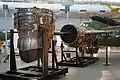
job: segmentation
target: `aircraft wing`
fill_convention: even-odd
[[[120,30],[120,22],[119,22],[115,20],[110,18],[97,16],[95,16],[91,17],[92,20],[97,21],[101,23],[107,24],[109,26],[101,28],[103,30],[116,30],[114,31],[119,30]]]
[[[94,34],[92,35],[97,34],[101,34],[108,33],[112,33],[116,31],[117,30],[89,30],[84,32],[86,33],[84,34],[89,34],[91,35]]]
[[[120,30],[120,25],[116,26],[111,26],[104,28],[101,29],[105,30],[117,30],[115,31]]]
[[[95,16],[91,16],[93,17],[89,17],[94,21],[97,21],[110,26],[116,26],[120,25],[120,22],[117,21],[107,17]]]

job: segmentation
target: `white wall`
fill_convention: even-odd
[[[7,17],[5,20],[5,17],[0,17],[0,29],[9,29],[13,28],[12,23],[12,18],[11,17]]]
[[[79,26],[82,21],[88,20],[90,19],[81,18],[83,19],[77,18],[69,18],[68,22],[67,19],[68,18],[64,18],[56,20],[55,25],[56,29],[55,27],[56,31],[59,31],[64,25],[68,24],[72,24],[76,26]]]
[[[72,24],[77,26],[84,20],[89,20],[87,19],[73,18],[69,18],[68,22],[67,19],[68,18],[64,18],[56,20],[55,24],[56,28],[55,28],[57,31],[61,29],[65,24]],[[0,17],[0,29],[9,29],[13,28],[12,18],[11,17],[7,17],[5,20],[5,17]]]

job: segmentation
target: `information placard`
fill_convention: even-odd
[[[74,0],[61,0],[61,4],[64,6],[70,6],[74,4]]]

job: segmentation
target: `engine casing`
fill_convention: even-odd
[[[68,25],[63,26],[61,30],[61,32],[69,32],[69,34],[65,35],[61,35],[61,38],[65,44],[66,43],[68,46],[73,47],[77,47],[75,46],[79,47],[83,47],[83,48],[86,52],[87,53],[91,53],[92,50],[92,53],[97,53],[99,48],[98,47],[98,37],[97,39],[96,35],[93,35],[85,34],[88,29],[82,26],[77,26],[79,27],[70,24],[66,24]]]
[[[31,62],[32,62],[40,58],[42,58],[43,53],[42,50],[42,44],[43,46],[42,37],[43,39],[42,35],[43,35],[42,31],[43,29],[48,31],[48,38],[52,37],[54,28],[55,26],[54,27],[53,11],[48,9],[41,8],[41,9],[34,7],[36,8],[19,8],[17,12],[14,15],[14,25],[15,27],[18,31],[19,38],[18,41],[18,45],[20,56],[23,61],[28,63]],[[50,40],[48,40],[49,42],[48,47],[50,44]]]

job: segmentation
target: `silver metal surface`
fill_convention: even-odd
[[[41,8],[41,9],[35,7],[33,8],[18,8],[18,10],[14,15],[14,25],[15,27],[18,31],[19,38],[18,41],[18,46],[20,54],[20,56],[23,61],[28,63],[33,61],[38,60],[38,59],[43,57],[42,46],[44,42],[42,42],[43,35],[42,31],[43,29],[49,33],[45,35],[49,37],[48,38],[47,41],[49,42],[46,46],[45,48],[50,45],[50,38],[52,37],[54,28],[55,26],[54,27],[53,11],[48,9]]]
[[[42,48],[42,36],[38,38],[31,37],[33,38],[30,37],[20,38],[18,40],[18,46],[19,50],[24,51],[31,50],[35,49]]]

